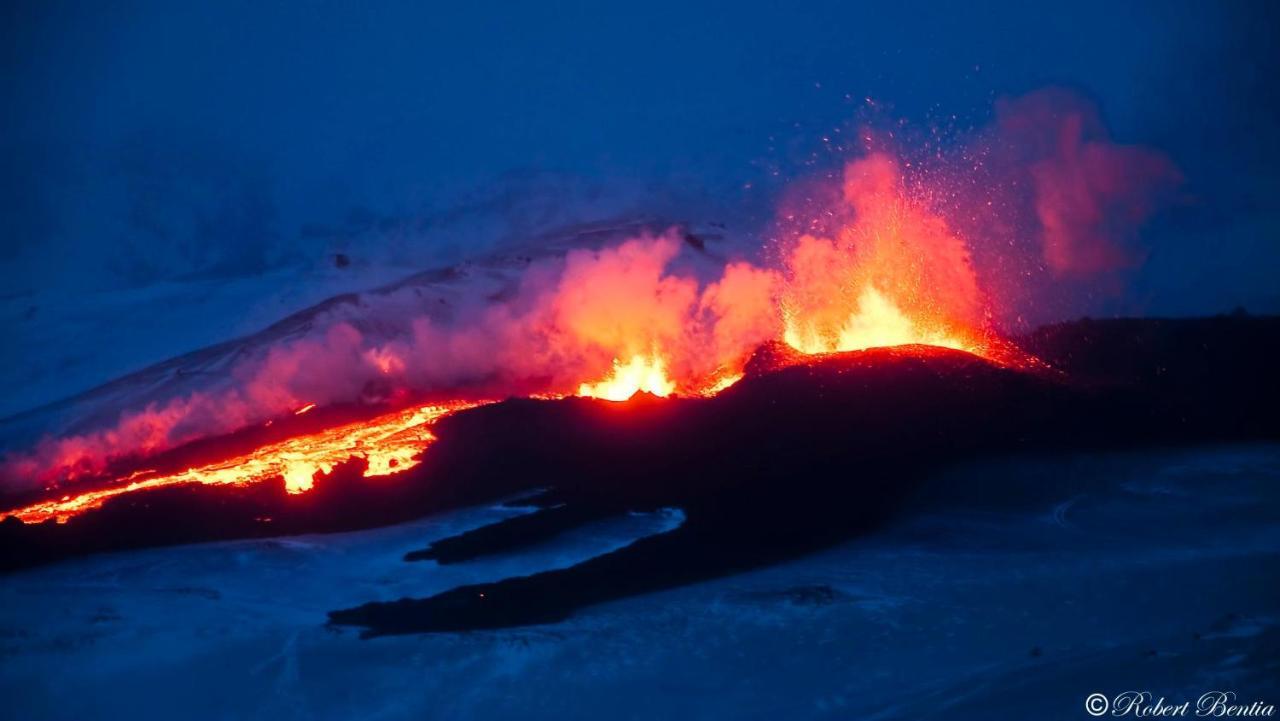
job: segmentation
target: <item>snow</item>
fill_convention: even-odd
[[[564,565],[678,523],[678,515],[631,517],[595,526],[521,552],[450,566],[401,562],[404,551],[519,511],[479,508],[391,528],[352,534],[212,544],[91,558],[7,577],[0,593],[0,693],[14,718],[449,719],[762,719],[1078,718],[1086,695],[1145,688],[1174,702],[1214,689],[1234,690],[1245,700],[1280,701],[1280,607],[1273,582],[1280,535],[1280,445],[1105,455],[1010,459],[962,468],[934,479],[907,514],[883,532],[819,554],[749,573],[589,608],[563,623],[514,630],[359,639],[354,630],[326,628],[323,612],[371,600],[429,594],[452,586]]]
[[[0,450],[25,450],[44,435],[61,436],[113,426],[122,412],[202,391],[215,391],[236,382],[230,371],[239,363],[262,358],[276,345],[316,333],[341,320],[375,336],[444,308],[460,306],[462,300],[508,291],[534,259],[557,257],[572,248],[594,247],[678,225],[677,221],[649,215],[630,215],[587,223],[565,224],[509,242],[499,251],[471,254],[456,262],[411,264],[394,253],[369,253],[343,269],[330,264],[294,264],[255,276],[165,282],[144,287],[94,291],[69,295],[55,288],[33,295],[0,296],[0,315],[15,341],[0,358],[0,382],[13,391],[0,396]],[[471,230],[499,222],[485,206],[462,227]],[[687,226],[713,239],[723,231],[705,222],[686,221]],[[701,264],[718,269],[722,261],[707,254]],[[477,237],[494,239],[501,231],[490,227]]]
[[[58,289],[0,299],[0,318],[13,335],[11,350],[0,357],[0,377],[11,391],[0,398],[0,418],[72,395],[162,360],[256,332],[280,319],[342,293],[361,291],[403,277],[404,268],[374,267],[340,269],[297,267],[279,268],[263,275],[161,282],[146,286],[68,294]]]

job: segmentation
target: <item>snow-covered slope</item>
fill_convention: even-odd
[[[686,221],[650,216],[629,216],[611,220],[566,226],[464,262],[416,270],[402,265],[363,265],[296,268],[230,281],[198,280],[102,294],[86,303],[82,298],[33,306],[21,298],[9,298],[0,308],[19,340],[5,355],[0,374],[14,391],[5,395],[0,411],[15,412],[0,422],[0,450],[18,450],[44,436],[83,432],[113,423],[123,411],[199,391],[215,391],[235,382],[230,371],[241,363],[263,358],[273,347],[317,333],[337,322],[347,322],[369,338],[390,338],[407,331],[406,322],[414,317],[445,317],[464,300],[508,294],[530,264],[579,248],[596,248],[647,232],[682,227],[691,246],[687,272],[698,274],[720,268],[725,244],[722,227],[713,222]]]

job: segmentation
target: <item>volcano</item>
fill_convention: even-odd
[[[678,527],[568,568],[452,590],[430,598],[371,604],[333,612],[330,620],[378,634],[503,627],[556,621],[583,606],[778,562],[858,536],[887,521],[929,473],[976,458],[1052,450],[1105,449],[1280,437],[1275,409],[1280,401],[1271,361],[1280,353],[1280,319],[1245,316],[1184,320],[1081,321],[1045,327],[1016,341],[1043,363],[1012,366],[957,349],[918,344],[807,356],[779,343],[763,344],[746,364],[742,380],[711,397],[637,393],[624,403],[583,397],[514,399],[451,411],[430,426],[430,448],[414,457],[415,465],[382,481],[365,477],[372,461],[359,457],[333,466],[306,493],[295,494],[285,482],[222,487],[188,483],[118,495],[67,519],[27,524],[10,515],[0,527],[0,557],[10,570],[91,552],[221,539],[346,530],[389,524],[456,507],[519,496],[543,510],[440,541],[407,557],[447,563],[515,550],[604,517],[667,508],[680,508],[686,520]],[[333,423],[342,410],[318,410],[295,417],[297,423]],[[217,445],[206,442],[176,454],[212,454]]]
[[[629,513],[679,515],[682,524],[573,566],[413,600],[336,609],[330,620],[378,634],[516,626],[560,620],[583,606],[783,561],[865,534],[894,517],[927,476],[969,460],[1014,454],[1275,438],[1277,319],[1243,315],[1195,320],[1076,321],[1010,337],[1022,318],[1011,301],[1037,280],[1067,282],[1061,262],[1023,273],[1027,248],[1010,247],[984,265],[938,193],[949,188],[904,159],[877,150],[847,162],[840,184],[831,177],[798,207],[781,209],[790,226],[754,257],[712,242],[724,236],[680,225],[627,224],[575,231],[529,255],[507,254],[419,275],[374,292],[332,299],[249,337],[168,361],[11,423],[24,431],[0,465],[8,509],[0,526],[0,568],[16,569],[89,553],[206,541],[366,529],[515,497],[542,510],[411,550],[405,559],[450,563],[512,551]],[[1113,209],[1136,223],[1148,209],[1121,203]],[[1116,150],[1122,167],[1136,158]]]

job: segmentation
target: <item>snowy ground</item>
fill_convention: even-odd
[[[510,509],[476,509],[394,528],[344,535],[216,544],[98,557],[7,577],[0,589],[0,690],[9,718],[478,719],[1082,718],[1085,696],[1139,688],[1177,702],[1210,690],[1233,690],[1244,700],[1280,700],[1280,445],[1116,455],[1013,460],[960,469],[930,483],[913,511],[883,533],[805,559],[743,575],[595,607],[562,624],[514,630],[359,640],[355,631],[324,627],[325,611],[375,599],[427,594],[452,586],[569,563],[678,522],[675,516],[637,517],[601,524],[519,554],[446,567],[399,561],[405,550],[511,513]]]

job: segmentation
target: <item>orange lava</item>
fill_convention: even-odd
[[[634,355],[626,365],[615,359],[613,372],[609,378],[596,383],[584,383],[579,386],[578,395],[613,401],[623,401],[629,399],[636,393],[642,391],[661,397],[670,396],[676,389],[675,383],[667,376],[665,361],[659,355],[649,356]]]
[[[869,284],[859,295],[856,307],[840,327],[832,333],[824,334],[811,323],[795,317],[786,317],[785,322],[784,341],[793,348],[807,354],[853,351],[870,348],[914,344],[931,345],[980,353],[981,346],[942,326],[931,325],[928,321],[909,317],[895,304]]]
[[[288,493],[301,493],[311,489],[317,472],[329,472],[337,465],[355,458],[363,458],[368,464],[363,476],[371,478],[399,473],[419,464],[418,455],[436,438],[429,429],[433,423],[446,415],[481,404],[476,402],[452,402],[410,408],[265,445],[245,454],[171,474],[143,477],[154,471],[140,471],[122,479],[120,485],[63,497],[10,511],[6,515],[14,516],[26,523],[37,523],[52,519],[60,523],[80,513],[100,507],[109,499],[137,491],[190,483],[241,486],[283,477]]]

